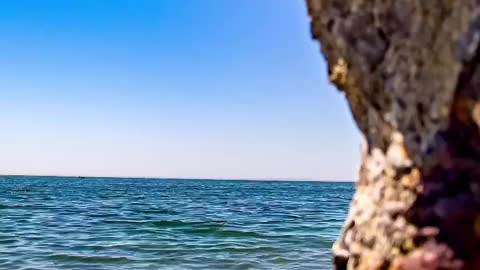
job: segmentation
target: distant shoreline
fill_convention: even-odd
[[[107,179],[140,180],[161,180],[184,181],[244,181],[267,182],[308,182],[331,183],[355,183],[355,181],[339,180],[328,180],[290,179],[258,179],[224,178],[195,178],[163,177],[138,177],[116,176],[77,176],[67,175],[68,176],[61,175],[38,175],[4,174],[0,174],[0,177],[28,177],[51,178],[61,178],[84,179]]]

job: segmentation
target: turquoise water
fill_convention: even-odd
[[[37,177],[0,177],[0,269],[189,269],[331,269],[330,247],[340,231],[341,225],[346,215],[354,187],[352,183],[221,181],[193,180],[173,180]]]

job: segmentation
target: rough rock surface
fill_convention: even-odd
[[[307,0],[313,37],[320,42],[322,51],[328,63],[330,80],[345,94],[355,120],[365,139],[365,144],[356,192],[342,236],[334,246],[336,269],[404,269],[480,269],[480,46],[480,0]]]

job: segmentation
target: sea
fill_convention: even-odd
[[[42,270],[47,269],[124,269],[128,270],[145,269],[290,269],[332,269],[331,246],[340,233],[354,190],[354,183],[282,181],[205,180],[59,177],[0,176],[0,269]]]

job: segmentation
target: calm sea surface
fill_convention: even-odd
[[[277,182],[181,180],[116,179],[41,177],[0,177],[0,269],[177,269],[331,269],[330,247],[340,231],[342,223],[347,213],[354,187],[353,183]]]

